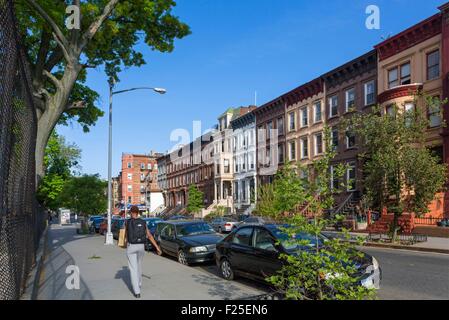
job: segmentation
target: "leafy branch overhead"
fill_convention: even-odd
[[[135,0],[131,1],[111,0],[68,1],[54,0],[16,0],[15,5],[16,14],[26,53],[32,72],[33,91],[39,122],[38,126],[37,161],[38,171],[42,171],[43,151],[53,128],[58,123],[66,124],[74,120],[80,123],[86,132],[104,114],[97,105],[100,95],[86,84],[87,68],[103,67],[108,77],[112,77],[118,82],[118,74],[125,68],[146,64],[140,43],[145,44],[149,49],[161,52],[173,52],[175,39],[180,39],[190,34],[190,28],[173,14],[172,9],[176,6],[176,2],[171,0]],[[68,30],[65,25],[67,5],[79,5],[81,15],[80,29]]]

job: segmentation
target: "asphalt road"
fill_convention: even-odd
[[[378,260],[382,270],[382,275],[381,288],[378,294],[379,299],[386,300],[429,300],[427,299],[449,300],[449,255],[432,253],[416,252],[402,250],[364,247],[362,251],[372,255]]]
[[[376,257],[382,269],[382,275],[381,288],[378,292],[378,299],[383,300],[426,300],[430,299],[439,300],[449,300],[449,255],[407,251],[403,250],[363,247],[361,250]],[[241,285],[253,287],[255,289],[267,292],[271,291],[269,287],[263,284],[239,277],[236,281]],[[195,268],[219,276],[217,269],[214,264],[193,266]]]

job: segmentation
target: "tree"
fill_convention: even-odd
[[[196,185],[194,184],[193,184],[189,186],[188,195],[187,213],[199,213],[204,207],[204,193],[200,191]]]
[[[301,178],[298,174],[300,170],[305,170],[300,165],[288,164],[277,173],[267,199],[261,196],[258,202],[270,202],[259,204],[262,208],[271,206],[271,212],[260,211],[257,213],[273,218],[283,225],[280,229],[284,236],[281,244],[292,249],[292,254],[280,254],[280,258],[285,262],[277,273],[267,278],[287,299],[315,300],[336,299],[365,299],[374,297],[374,290],[361,285],[359,277],[355,276],[357,271],[355,261],[363,258],[364,254],[359,251],[355,250],[355,245],[349,241],[349,234],[344,229],[344,239],[337,238],[324,240],[321,235],[326,226],[333,225],[334,221],[328,219],[321,214],[324,210],[332,207],[336,190],[331,190],[330,183],[332,178],[344,176],[345,166],[341,165],[336,166],[332,173],[329,169],[331,159],[336,155],[329,143],[330,139],[330,130],[326,127],[324,131],[325,152],[322,158],[312,164],[313,177],[309,179]],[[313,213],[312,218],[305,215],[302,211],[298,212],[298,207],[304,208]]]
[[[371,112],[354,116],[348,124],[360,138],[365,151],[360,155],[364,163],[365,179],[364,183],[371,206],[381,211],[384,207],[389,212],[394,213],[394,220],[391,229],[394,241],[399,230],[398,219],[405,212],[420,214],[427,212],[429,203],[434,199],[436,193],[442,190],[447,179],[447,167],[431,150],[432,146],[426,141],[429,122],[427,115],[427,110],[434,111],[442,110],[441,106],[446,103],[437,98],[416,94],[414,106],[424,105],[424,108],[416,108],[406,111],[404,105],[399,106],[395,105],[391,106],[390,113],[384,113],[378,105]]]
[[[33,94],[38,118],[38,126],[36,148],[36,168],[38,176],[42,177],[44,173],[43,159],[45,147],[52,131],[58,122],[64,124],[72,120],[78,121],[86,132],[103,113],[96,105],[99,95],[86,85],[87,69],[103,66],[107,76],[118,82],[118,74],[123,67],[140,66],[145,64],[142,53],[136,49],[136,45],[142,41],[153,50],[170,53],[174,48],[174,39],[184,37],[190,33],[189,27],[172,14],[172,8],[177,4],[172,0],[139,0],[131,1],[109,0],[72,1],[48,0],[44,1],[28,0],[19,0],[15,2],[16,15],[26,51],[27,58],[32,71]],[[68,4],[78,6],[81,14],[80,29],[69,29],[65,27],[66,10]]]
[[[37,197],[40,202],[47,208],[54,210],[58,209],[60,206],[60,200],[59,196],[63,189],[65,183],[73,173],[73,170],[77,168],[81,153],[80,149],[74,144],[68,144],[63,136],[59,136],[54,130],[51,134],[49,141],[45,150],[44,165],[45,175],[38,188]]]
[[[75,177],[71,177],[64,186],[61,195],[61,204],[66,208],[73,210],[82,215],[95,215],[104,213],[107,208],[107,195],[106,197],[107,182],[100,179],[98,174],[94,175],[86,175]]]

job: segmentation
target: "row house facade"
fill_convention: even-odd
[[[211,205],[214,199],[214,170],[212,132],[202,136],[191,143],[175,150],[166,155],[159,158],[157,162],[165,167],[165,173],[159,177],[160,187],[164,188],[166,212],[173,210],[178,211],[175,213],[185,213],[185,208],[188,202],[188,190],[191,184],[195,184],[204,195],[204,204],[206,208]]]
[[[233,198],[235,211],[243,214],[248,213],[254,206],[257,196],[257,179],[256,156],[256,122],[255,115],[253,111],[254,107],[251,111],[239,117],[231,122],[233,147],[234,177],[233,176],[234,186]]]
[[[239,166],[241,164],[239,163],[234,164],[234,154],[233,131],[231,124],[232,121],[254,110],[255,107],[250,106],[246,107],[230,108],[223,113],[218,119],[218,125],[217,129],[212,135],[214,150],[214,196],[215,194],[214,200],[216,204],[229,208],[233,208],[234,204],[234,193],[233,186],[235,170],[235,165]]]
[[[361,113],[370,111],[377,102],[377,50],[373,50],[329,72],[322,76],[325,88],[326,106],[327,106],[325,116],[327,126],[330,128],[331,138],[331,143],[336,152],[336,156],[331,160],[331,178],[330,185],[333,190],[339,191],[336,195],[336,203],[338,204],[352,194],[358,199],[363,191],[363,164],[358,156],[363,147],[360,142],[359,138],[351,132],[349,128],[342,128],[341,123],[341,119],[347,119],[357,112]],[[332,176],[335,166],[341,164],[346,166],[346,174],[342,177],[345,190],[340,190],[340,182],[338,178]]]
[[[285,162],[286,146],[285,104],[284,97],[279,97],[257,108],[254,112],[256,120],[256,156],[258,184],[260,186],[264,184],[272,182],[278,170]]]
[[[391,113],[395,106],[402,112],[411,112],[418,110],[426,112],[430,123],[426,137],[426,145],[441,157],[441,162],[449,163],[449,130],[442,125],[441,110],[433,105],[427,105],[424,97],[437,97],[443,100],[449,96],[449,2],[439,8],[440,12],[392,37],[375,46],[378,56],[378,101],[384,113]],[[436,217],[449,216],[449,193],[440,192],[431,205],[431,216]],[[443,116],[447,125],[449,118],[448,105],[443,106]]]

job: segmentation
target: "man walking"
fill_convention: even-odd
[[[127,249],[126,251],[131,278],[132,285],[135,297],[140,299],[140,293],[142,282],[142,260],[145,253],[145,245],[146,239],[149,239],[159,255],[162,253],[154,238],[148,229],[145,221],[139,218],[139,210],[137,206],[134,206],[130,208],[131,218],[125,224],[125,243],[127,243]]]

